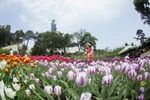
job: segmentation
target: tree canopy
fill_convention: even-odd
[[[149,8],[150,5],[149,0],[134,0],[134,2],[133,2],[136,10],[139,14],[140,12],[141,18],[144,22],[144,24],[146,24],[150,25],[150,6]]]

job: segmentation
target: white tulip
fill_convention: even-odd
[[[17,91],[21,90],[20,89],[20,84],[15,83],[14,85],[12,82],[13,88]]]
[[[13,77],[13,82],[15,83],[19,81],[17,78],[18,77]]]
[[[3,80],[1,81],[0,82],[0,95],[2,100],[6,100],[4,93],[4,84]]]
[[[10,88],[4,87],[5,92],[8,97],[12,99],[16,96],[16,91],[14,91]]]

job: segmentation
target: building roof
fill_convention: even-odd
[[[129,46],[131,45],[127,46],[122,50],[117,54],[122,54],[134,49],[138,48],[140,46]]]

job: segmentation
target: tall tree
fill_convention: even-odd
[[[82,38],[81,43],[81,47],[85,49],[86,48],[84,48],[86,43],[90,43],[91,45],[94,49],[95,51],[96,49],[96,41],[97,41],[99,40],[95,37],[90,34],[92,33],[86,32],[85,32],[84,36]]]
[[[25,33],[25,41],[27,41],[27,45],[26,43],[27,49],[28,47],[29,40],[36,38],[35,37],[35,35],[33,31],[29,30]]]
[[[11,26],[9,25],[0,25],[0,47],[3,47],[9,45],[13,42],[13,38],[12,38],[14,34],[10,32],[11,28]]]
[[[70,47],[72,43],[73,35],[68,33],[67,33],[63,35],[62,40],[62,46],[64,50],[64,55],[66,55],[66,47]]]
[[[17,47],[19,54],[22,52],[22,48],[20,44],[22,44],[24,40],[25,36],[25,32],[24,34],[23,30],[17,30],[15,33],[15,42],[17,45]]]
[[[150,5],[149,0],[134,0],[134,2],[133,2],[136,10],[139,14],[140,12],[141,18],[144,22],[144,24],[146,24],[150,25],[150,6],[149,8]]]
[[[81,46],[81,42],[83,37],[85,34],[85,30],[82,30],[82,29],[78,32],[73,33],[73,37],[76,45],[77,45],[78,49],[79,54],[80,52]]]

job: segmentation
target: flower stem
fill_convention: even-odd
[[[42,100],[46,100],[44,99],[35,91],[32,91]]]

